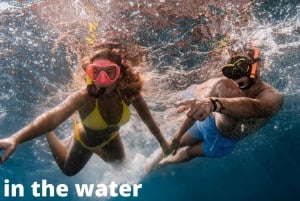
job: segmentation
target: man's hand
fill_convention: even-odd
[[[196,99],[183,101],[177,104],[179,106],[178,111],[181,112],[182,112],[189,109],[188,113],[187,114],[188,117],[196,119],[200,121],[202,121],[206,119],[213,110],[213,105],[209,98],[205,98],[198,100]]]

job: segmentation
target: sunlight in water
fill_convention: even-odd
[[[154,117],[166,137],[171,137],[184,117],[176,113],[175,102],[193,97],[191,93],[197,84],[215,75],[220,75],[220,67],[229,57],[229,53],[242,50],[251,42],[262,51],[263,67],[261,72],[265,81],[269,82],[290,98],[299,95],[299,66],[300,6],[288,5],[284,7],[269,8],[272,12],[262,8],[265,2],[251,1],[209,1],[203,5],[203,1],[133,0],[126,1],[108,0],[102,1],[90,0],[56,1],[5,1],[0,2],[0,52],[2,75],[1,73],[0,120],[5,137],[29,122],[38,115],[64,100],[72,92],[83,85],[77,79],[79,61],[84,56],[91,46],[107,37],[116,34],[122,35],[125,43],[142,46],[145,53],[142,58],[148,60],[144,66],[135,66],[135,70],[140,71],[145,81],[143,93]],[[107,164],[95,156],[80,173],[67,182],[79,181],[83,183],[137,183],[142,181],[145,176],[145,164],[149,163],[160,150],[157,142],[132,108],[133,113],[130,122],[120,129],[127,157],[124,166],[120,167]],[[38,161],[30,161],[26,166],[32,166],[45,177],[52,177],[60,181],[61,173],[53,160],[45,140],[42,136],[32,143],[24,144],[12,162],[12,166],[32,154]],[[298,107],[291,104],[288,100],[289,107],[284,110],[282,118],[286,118],[285,124],[277,119],[269,128],[278,135],[294,128],[297,123],[297,114],[291,115]],[[266,138],[259,135],[250,142],[246,141],[241,143],[240,149],[236,150],[234,157],[240,156],[244,150],[252,151],[262,143],[270,143],[269,134]],[[58,136],[63,139],[71,134],[73,127],[70,119],[57,129]],[[228,162],[217,167],[225,171],[230,162],[236,158],[230,158]],[[275,21],[276,13],[287,13],[285,17]],[[204,163],[201,170],[206,170],[211,166]],[[4,169],[6,175],[14,175],[10,170]],[[281,0],[280,5],[286,5]],[[288,116],[294,116],[292,121]],[[24,175],[24,180],[29,179]]]

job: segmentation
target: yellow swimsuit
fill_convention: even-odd
[[[97,99],[96,101],[96,105],[92,112],[80,123],[78,124],[77,125],[75,117],[74,119],[74,131],[75,139],[81,143],[84,147],[89,149],[96,148],[101,148],[103,147],[116,137],[119,133],[118,131],[113,132],[109,138],[102,143],[96,146],[91,147],[86,145],[82,140],[80,136],[80,128],[83,125],[88,128],[92,130],[102,130],[112,126],[117,126],[119,127],[125,124],[129,121],[130,117],[130,111],[128,105],[122,100],[123,111],[122,116],[120,120],[117,124],[113,125],[108,125],[105,121],[101,115],[99,111],[99,105]]]

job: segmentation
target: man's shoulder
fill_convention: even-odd
[[[263,82],[263,89],[262,91],[264,95],[272,94],[280,96],[283,96],[276,88],[269,84],[265,82]]]
[[[200,83],[200,87],[202,85],[210,86],[212,87],[218,85],[235,85],[233,81],[223,76],[219,77],[213,78],[211,78],[201,84]]]
[[[210,93],[207,95],[209,96],[222,97],[235,97],[240,96],[242,95],[237,85],[234,81],[222,76],[223,77],[214,78],[209,80],[205,83],[207,88],[210,88]]]
[[[225,90],[231,90],[240,91],[237,84],[232,80],[225,77],[221,77],[220,79],[216,80],[215,84],[214,85],[215,88]]]
[[[223,76],[221,77],[216,80],[216,84],[227,84],[232,85],[232,84],[236,85],[233,80],[227,78]]]
[[[284,99],[284,97],[282,93],[281,93],[275,88],[269,84],[265,83],[264,84],[264,89],[261,93],[259,98],[258,96],[258,99],[264,100],[265,103],[269,105],[272,105],[272,107],[274,111],[278,111],[281,107],[283,103]]]

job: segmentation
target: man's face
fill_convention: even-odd
[[[250,78],[247,76],[243,76],[239,78],[234,80],[234,82],[236,82],[239,87],[239,88],[243,90],[243,89],[247,89],[250,85]]]

